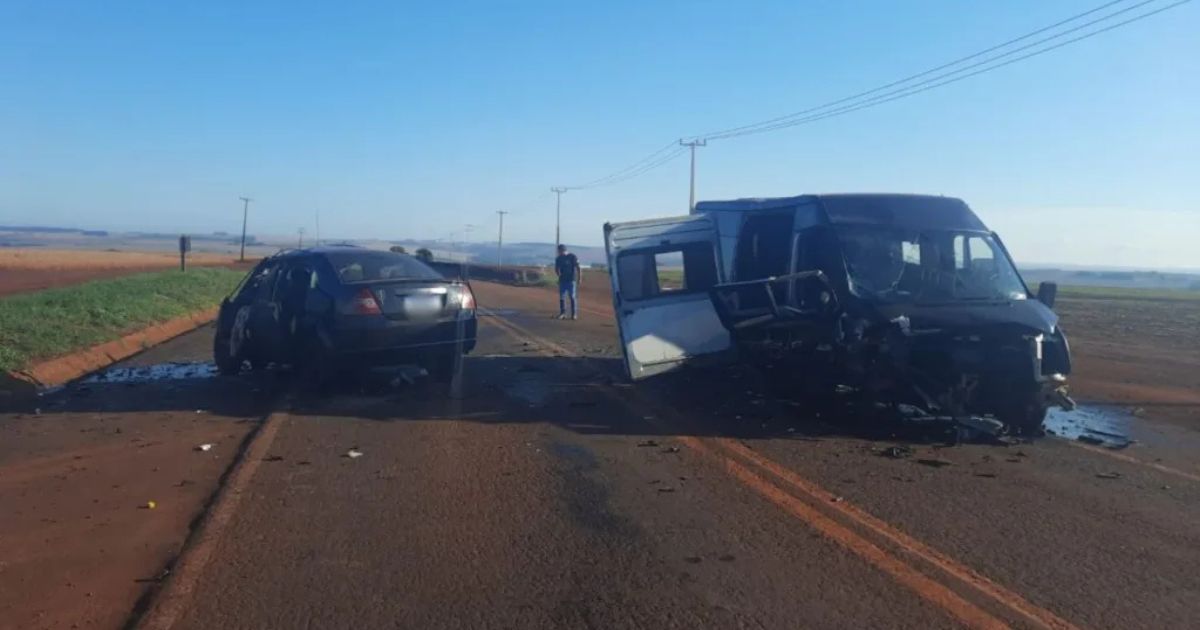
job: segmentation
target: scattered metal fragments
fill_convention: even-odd
[[[894,446],[883,449],[880,453],[881,456],[887,457],[895,459],[900,459],[910,457],[913,453],[912,449],[904,446]]]
[[[1126,435],[1115,433],[1093,428],[1087,428],[1086,431],[1093,434],[1108,437],[1115,438],[1123,440],[1129,440],[1130,438]]]

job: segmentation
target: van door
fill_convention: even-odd
[[[720,282],[720,253],[715,225],[705,214],[605,225],[605,241],[614,302],[627,373],[633,381],[676,369],[690,362],[704,358],[717,360],[731,349],[730,336],[718,317],[709,294],[709,289]]]

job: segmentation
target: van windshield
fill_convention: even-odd
[[[928,303],[966,301],[1005,301],[1027,299],[1027,291],[1009,258],[991,235],[984,232],[940,230],[916,230],[911,228],[859,224],[838,226],[837,231],[842,248],[852,291],[861,298],[891,303]]]

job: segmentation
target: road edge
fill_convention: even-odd
[[[149,326],[111,341],[76,351],[37,363],[24,370],[0,373],[0,400],[33,396],[39,388],[62,385],[87,374],[94,372],[144,351],[149,348],[194,330],[215,320],[219,311],[219,307],[211,307]]]
[[[272,444],[276,433],[288,416],[288,411],[271,411],[245,439],[233,462],[220,479],[216,488],[195,520],[180,552],[164,569],[166,580],[156,587],[148,590],[140,597],[123,626],[124,630],[168,630],[179,621],[204,570],[214,554],[224,532],[235,513],[243,495]]]

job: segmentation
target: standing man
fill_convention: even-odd
[[[568,252],[567,247],[563,244],[559,244],[557,248],[558,254],[555,261],[555,270],[558,277],[560,312],[557,319],[566,319],[565,301],[568,294],[571,301],[571,319],[578,320],[578,285],[581,281],[581,271],[577,255]]]

